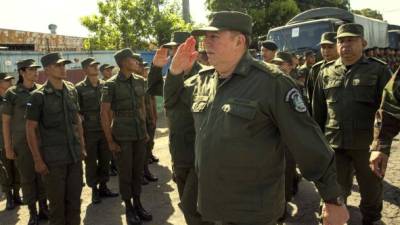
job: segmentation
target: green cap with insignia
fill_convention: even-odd
[[[0,72],[0,80],[9,80],[14,79],[14,77],[6,73]]]
[[[97,65],[101,64],[94,59],[95,58],[90,57],[85,59],[81,62],[82,69],[83,68],[85,68],[92,65],[96,65],[97,63]]]
[[[132,58],[136,60],[140,61],[140,55],[135,53],[129,48],[126,48],[118,51],[114,54],[114,58],[117,64],[118,64],[123,60],[127,58]]]
[[[61,53],[56,52],[54,53],[49,53],[45,55],[41,58],[41,62],[44,68],[45,67],[46,67],[53,64],[69,64],[73,62],[62,57]]]
[[[100,66],[100,71],[103,71],[107,69],[112,69],[116,67],[109,64],[104,64]]]
[[[37,65],[35,61],[36,60],[30,59],[24,59],[26,60],[22,60],[18,62],[17,63],[17,69],[19,70],[23,68],[39,68],[42,66]]]
[[[328,44],[333,45],[331,44],[336,44],[336,39],[337,33],[335,32],[326,32],[322,34],[321,37],[320,45],[324,44]]]
[[[248,15],[244,13],[235,11],[222,11],[211,14],[211,20],[208,26],[201,28],[193,30],[190,34],[197,36],[203,35],[207,32],[214,32],[223,30],[227,30],[238,31],[244,34],[251,35],[252,33],[252,18]]]
[[[292,55],[290,53],[284,52],[277,52],[275,56],[272,60],[272,62],[278,62],[283,63],[281,62],[286,62],[290,64],[292,64]]]
[[[189,32],[182,31],[178,31],[180,32],[174,32],[172,35],[171,40],[170,42],[163,45],[163,47],[169,48],[177,46],[185,42],[187,38],[191,37]]]
[[[336,38],[349,37],[364,37],[364,29],[362,25],[354,23],[347,23],[349,24],[344,24],[339,27],[338,29]]]

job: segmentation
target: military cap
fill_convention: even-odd
[[[292,54],[285,52],[277,52],[275,56],[272,60],[272,62],[286,62],[290,64],[292,64],[293,60],[292,62]]]
[[[104,64],[100,66],[100,70],[101,72],[105,70],[106,69],[112,69],[116,67],[113,66],[108,64]]]
[[[97,64],[97,65],[101,64],[94,59],[95,58],[89,57],[85,59],[81,62],[82,69],[83,68],[85,68],[89,66]]]
[[[321,38],[320,45],[325,44],[336,44],[336,37],[337,33],[335,32],[326,32],[322,34]]]
[[[41,58],[41,62],[44,68],[45,67],[54,64],[61,64],[61,63],[65,64],[63,65],[72,63],[72,61],[65,59],[62,57],[61,53],[56,52],[54,53],[49,53],[45,55]]]
[[[252,18],[248,15],[244,13],[235,11],[219,11],[221,12],[216,12],[211,15],[211,20],[208,26],[201,28],[193,30],[191,34],[196,36],[200,35],[204,35],[206,31],[214,32],[223,30],[227,30],[238,31],[244,34],[251,35],[252,33]]]
[[[37,65],[35,61],[36,60],[30,59],[24,59],[26,60],[22,60],[18,62],[17,63],[17,69],[19,70],[23,68],[39,68],[42,66]]]
[[[277,44],[274,41],[270,40],[265,40],[267,41],[263,41],[261,44],[263,47],[272,51],[276,51],[278,48]]]
[[[188,32],[181,31],[177,32],[174,32],[172,35],[171,40],[170,42],[163,45],[163,47],[169,48],[180,45],[186,41],[186,39],[190,37],[190,33]]]
[[[114,58],[118,65],[123,59],[129,58],[132,58],[136,60],[140,61],[140,55],[135,53],[129,48],[126,48],[118,51],[114,54]]]
[[[315,56],[315,53],[313,51],[309,50],[310,51],[305,51],[303,54],[304,58],[305,57]]]
[[[9,75],[6,73],[0,72],[0,80],[9,80],[14,79],[14,77],[10,75]]]
[[[347,23],[349,24],[344,24],[339,27],[337,33],[337,37],[335,38],[348,37],[364,37],[364,29],[362,25],[354,23]]]

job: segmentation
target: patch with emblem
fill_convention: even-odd
[[[294,110],[301,113],[307,112],[307,108],[302,96],[299,90],[295,88],[291,88],[287,93],[285,98],[285,102],[289,103]]]

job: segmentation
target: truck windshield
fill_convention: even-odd
[[[275,41],[278,46],[280,51],[288,51],[293,52],[306,49],[312,49],[319,50],[319,44],[322,33],[332,31],[332,27],[329,22],[323,21],[325,22],[312,23],[298,24],[298,26],[282,27],[283,28],[273,30],[268,33],[268,39]]]

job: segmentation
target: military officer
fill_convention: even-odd
[[[0,181],[2,187],[2,191],[6,194],[6,210],[10,210],[14,209],[16,204],[18,205],[22,204],[19,192],[20,188],[20,178],[19,173],[15,165],[15,161],[13,160],[7,159],[6,154],[4,143],[3,135],[3,131],[1,128],[0,133],[0,160],[2,163],[3,167],[2,171],[2,175]],[[12,86],[12,81],[14,77],[5,73],[0,73],[0,112],[4,111],[3,110],[5,101],[4,100],[5,94],[8,88]],[[2,120],[0,120],[0,123],[2,123]]]
[[[361,199],[360,208],[362,215],[363,225],[378,224],[381,218],[382,202],[382,180],[373,174],[369,167],[370,154],[369,149],[373,136],[374,115],[380,104],[383,89],[392,75],[385,63],[375,58],[367,58],[363,56],[363,49],[367,44],[365,40],[362,25],[350,23],[340,26],[337,33],[337,46],[340,58],[327,64],[322,68],[317,80],[313,95],[313,116],[324,132],[329,143],[335,151],[338,183],[342,186],[342,193],[346,199],[351,193],[354,170],[360,189]]]
[[[81,202],[80,198],[82,189],[82,165],[81,160],[86,156],[85,147],[85,143],[83,137],[83,130],[79,113],[78,94],[72,83],[65,81],[67,77],[65,65],[72,62],[63,58],[60,53],[50,53],[45,55],[41,58],[41,62],[48,80],[44,85],[33,92],[27,104],[26,123],[27,141],[32,154],[36,172],[42,175],[50,205],[50,212],[49,223],[52,225],[80,225],[80,210]]]
[[[187,224],[190,225],[210,224],[207,222],[203,221],[197,210],[197,179],[194,168],[194,154],[195,132],[193,118],[189,106],[185,103],[189,96],[174,98],[175,92],[174,86],[169,85],[171,77],[167,77],[164,88],[160,87],[162,83],[162,67],[168,63],[168,50],[171,50],[171,56],[175,55],[178,48],[191,34],[187,32],[175,32],[172,37],[170,42],[162,46],[157,52],[153,60],[149,75],[149,86],[148,93],[156,95],[160,92],[164,91],[164,103],[168,126],[170,131],[169,136],[169,145],[172,161],[173,178],[177,185],[180,201],[179,205],[184,215]],[[194,62],[186,67],[182,81],[187,80],[194,76],[203,67],[197,62]]]
[[[111,157],[111,152],[108,147],[101,125],[100,114],[100,108],[101,90],[106,82],[98,78],[99,73],[98,68],[99,63],[93,58],[90,57],[83,60],[81,63],[82,68],[86,76],[83,81],[76,84],[80,108],[80,114],[82,117],[84,132],[85,144],[87,152],[87,157],[85,158],[86,172],[86,181],[88,185],[92,190],[92,203],[97,204],[101,202],[101,197],[116,197],[119,195],[111,191],[106,184],[109,180],[109,169]]]
[[[25,126],[26,122],[25,118],[26,106],[32,92],[40,86],[35,83],[38,78],[38,68],[40,68],[33,59],[28,59],[17,62],[19,77],[17,84],[6,91],[5,103],[2,115],[5,147],[7,159],[15,160],[17,169],[19,170],[24,203],[28,205],[29,213],[30,215],[28,223],[30,225],[38,225],[40,219],[48,220],[48,213],[47,200],[44,185],[39,174],[35,172],[33,159],[27,143]],[[37,201],[39,204],[39,213],[38,215],[36,203]]]
[[[270,40],[266,40],[261,43],[261,55],[264,62],[271,63],[274,58],[277,51],[278,51],[278,47],[274,41]]]
[[[141,185],[146,153],[145,144],[148,139],[146,123],[146,118],[145,103],[144,99],[145,93],[144,81],[142,77],[134,73],[140,67],[140,55],[134,53],[128,48],[115,52],[114,57],[120,69],[119,73],[108,80],[104,86],[101,101],[101,119],[102,125],[108,144],[110,150],[115,154],[118,166],[119,176],[119,185],[121,196],[126,208],[126,219],[128,224],[135,225],[141,224],[141,221],[148,221],[152,220],[152,215],[143,208],[140,198],[141,192]]]
[[[176,96],[192,95],[191,108],[195,123],[196,133],[195,151],[196,150],[195,166],[198,178],[198,208],[204,219],[219,224],[275,224],[278,218],[282,215],[284,207],[284,153],[281,147],[284,142],[288,147],[306,178],[314,181],[325,203],[324,210],[324,224],[344,224],[348,218],[348,213],[340,198],[340,189],[336,181],[335,169],[333,153],[316,124],[308,114],[300,93],[293,81],[277,69],[251,57],[247,51],[252,33],[252,18],[246,14],[230,11],[214,12],[209,26],[192,31],[192,35],[204,35],[204,45],[212,67],[204,69],[191,79],[183,82],[184,71],[197,57],[195,38],[190,38],[180,46],[172,61],[168,76],[170,88],[176,90]]]
[[[115,67],[111,65],[108,64],[104,64],[100,66],[100,71],[103,77],[103,80],[106,81],[113,76],[113,70]]]
[[[316,59],[315,54],[313,51],[307,51],[305,52],[304,53],[304,57],[305,61],[303,65],[300,67],[298,71],[299,79],[303,84],[303,87],[308,76],[312,66],[316,63]]]
[[[374,137],[372,144],[370,148],[371,152],[370,161],[370,166],[373,172],[379,177],[383,179],[385,175],[386,170],[391,147],[393,139],[400,131],[400,76],[399,74],[400,70],[400,66],[396,71],[392,78],[388,83],[384,89],[382,99],[382,103],[380,107],[375,116]]]
[[[337,52],[336,41],[336,32],[326,32],[322,34],[320,44],[319,42],[321,54],[323,58],[323,59],[312,66],[306,80],[305,84],[307,91],[306,95],[307,94],[308,105],[311,109],[312,101],[312,96],[315,84],[315,82],[320,71],[324,66],[327,63],[333,60],[336,60],[339,56]],[[312,110],[309,111],[312,112]]]

